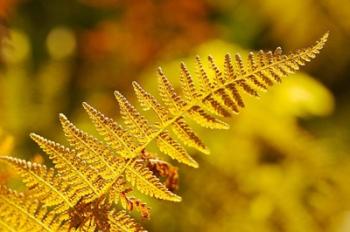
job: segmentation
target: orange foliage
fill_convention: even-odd
[[[1,18],[5,18],[10,12],[11,14],[11,12],[13,8],[17,3],[19,1],[15,0],[4,0],[0,1],[0,16]]]
[[[143,67],[148,64],[160,55],[167,54],[168,57],[176,53],[180,53],[189,49],[194,45],[202,42],[212,36],[214,31],[208,20],[208,6],[204,1],[200,0],[189,1],[185,0],[178,0],[156,1],[148,0],[142,1],[133,0],[129,1],[102,1],[105,2],[114,3],[122,12],[121,19],[104,21],[97,25],[95,30],[87,32],[82,36],[82,54],[90,59],[96,59],[111,55],[117,55],[125,63],[134,69],[139,67]],[[87,1],[91,4],[97,1]],[[177,14],[171,14],[171,12],[177,12]]]

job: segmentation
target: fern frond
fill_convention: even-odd
[[[128,215],[127,215],[125,211],[112,211],[109,216],[110,226],[110,232],[145,232],[145,231],[140,225],[136,223],[134,219],[133,219]]]
[[[76,152],[65,147],[59,144],[32,133],[30,135],[33,140],[41,147],[44,152],[48,154],[50,159],[52,160],[55,165],[55,167],[61,175],[63,180],[70,184],[76,193],[80,197],[84,197],[84,199],[88,201],[93,199],[100,194],[100,190],[104,184],[104,180],[94,168],[86,163],[81,157],[77,156]]]
[[[232,113],[238,113],[239,109],[238,110],[238,106],[236,103],[229,95],[229,91],[226,89],[220,89],[215,92],[215,95],[216,93],[218,97],[218,101],[227,109]],[[225,78],[224,78],[222,73],[216,64],[213,57],[212,56],[208,56],[208,60],[210,65],[210,68],[213,70],[214,74],[213,82],[216,87],[219,84],[224,84],[225,82]]]
[[[248,56],[247,61],[243,61],[240,55],[236,54],[233,62],[229,54],[225,56],[224,68],[224,72],[220,71],[213,58],[209,57],[209,62],[215,76],[211,79],[204,68],[199,56],[196,56],[198,80],[200,84],[200,89],[198,90],[194,87],[194,83],[186,67],[181,65],[183,76],[182,80],[186,79],[187,84],[182,84],[193,91],[194,95],[183,99],[176,93],[175,89],[159,67],[158,71],[159,89],[160,95],[165,106],[163,106],[151,95],[142,89],[139,85],[134,82],[133,84],[140,103],[144,109],[152,108],[156,113],[161,121],[161,125],[157,127],[151,123],[134,108],[126,99],[123,95],[116,91],[115,94],[121,109],[121,113],[125,122],[129,129],[129,133],[135,135],[139,141],[139,143],[135,150],[131,151],[128,157],[136,157],[140,155],[152,141],[157,141],[162,151],[181,162],[185,163],[196,168],[196,163],[191,157],[187,155],[175,140],[171,138],[168,132],[169,127],[176,127],[176,125],[186,132],[188,138],[188,127],[181,123],[187,118],[193,119],[204,127],[213,128],[227,129],[228,126],[206,112],[208,111],[216,115],[225,116],[230,115],[229,110],[235,113],[239,113],[239,107],[244,107],[243,96],[243,92],[253,96],[259,96],[258,91],[263,90],[277,82],[289,73],[296,71],[298,67],[315,56],[323,46],[326,41],[328,34],[325,34],[314,46],[286,55],[282,55],[281,50],[277,48],[274,53],[270,52],[259,52],[257,56],[252,53]],[[91,112],[94,112],[93,121],[98,121],[98,128],[110,126],[112,121],[106,119],[102,115],[90,109],[85,105],[88,110],[91,118]],[[127,170],[134,161],[129,160],[124,167]],[[178,130],[177,135],[184,140]],[[114,184],[112,183],[105,188],[108,189]],[[198,143],[193,140],[191,146]],[[102,130],[106,133],[106,129]]]
[[[179,119],[185,116],[194,119],[204,126],[211,128],[227,128],[226,124],[222,123],[204,111],[207,110],[212,112],[217,115],[226,116],[230,113],[226,109],[231,107],[231,111],[238,112],[238,107],[244,107],[243,96],[242,91],[253,96],[259,96],[258,88],[262,88],[261,79],[270,86],[288,74],[296,71],[300,65],[303,65],[317,54],[324,45],[328,36],[327,32],[314,46],[283,56],[279,47],[274,53],[270,52],[259,52],[259,62],[255,62],[255,56],[252,52],[248,57],[248,61],[245,63],[239,54],[235,54],[235,61],[233,62],[229,54],[226,55],[224,65],[225,71],[222,73],[214,62],[213,58],[209,58],[209,62],[217,77],[211,78],[217,82],[214,85],[205,70],[199,56],[196,57],[198,73],[198,77],[201,87],[199,91],[195,90],[193,82],[186,67],[181,65],[184,74],[187,78],[188,85],[193,85],[192,90],[195,94],[196,98],[192,97],[190,102],[184,100],[176,93],[174,88],[164,74],[161,69],[158,69],[159,90],[163,101],[170,110],[171,116],[171,120],[164,123],[160,130],[155,133],[154,139],[168,127],[172,126]],[[141,104],[145,104],[145,97],[142,97]],[[152,100],[148,100],[148,107],[151,107],[150,102],[156,98],[152,98]],[[234,108],[229,106],[230,102],[235,104]],[[140,99],[140,88],[137,89]],[[142,148],[146,147],[147,142]],[[151,99],[148,95],[147,99]]]
[[[136,133],[140,141],[146,144],[153,140],[154,133],[156,135],[157,139],[157,144],[161,151],[168,155],[172,158],[178,161],[193,167],[198,167],[198,165],[181,145],[170,136],[167,131],[163,131],[158,134],[149,122],[128,102],[126,98],[116,91],[115,95],[119,103],[121,110],[121,114],[123,115],[124,121],[132,131],[132,132]]]
[[[122,94],[117,91],[114,92],[114,93],[120,107],[120,111],[125,123],[128,127],[130,132],[131,133],[138,137],[141,142],[143,142],[147,141],[150,136],[154,133],[154,129],[148,121],[134,108]]]
[[[195,58],[196,64],[196,70],[197,78],[199,83],[200,89],[199,97],[206,93],[211,92],[214,87],[210,81],[210,80],[204,68],[200,58],[198,54]]]
[[[183,146],[171,137],[167,131],[163,131],[157,138],[157,144],[160,150],[161,151],[166,154],[170,156],[171,158],[175,159],[180,162],[188,165],[189,166],[196,168],[198,167],[198,163],[191,157],[183,147]]]
[[[94,124],[97,130],[104,138],[107,144],[114,149],[116,153],[123,157],[130,158],[134,158],[137,154],[133,153],[138,145],[135,137],[125,129],[121,127],[121,126],[111,119],[107,117],[88,104],[84,102],[83,106],[90,118]]]
[[[184,92],[184,98],[186,102],[191,102],[201,96],[199,94],[194,82],[193,78],[191,75],[184,62],[181,62],[180,65],[181,71],[180,78],[180,82],[182,89],[183,94]]]
[[[155,97],[147,92],[135,81],[132,84],[134,88],[135,93],[140,104],[144,110],[147,110],[152,109],[156,114],[163,125],[168,122],[171,118],[171,114],[170,113],[164,106],[159,103]]]
[[[181,197],[180,197],[173,193],[168,190],[160,181],[144,164],[142,160],[135,160],[127,167],[126,174],[126,179],[141,192],[159,199],[167,200],[176,202],[181,201]]]
[[[116,159],[119,158],[115,156],[110,148],[100,141],[92,136],[87,134],[73,125],[63,114],[60,114],[60,120],[66,137],[70,144],[75,150],[80,157],[84,157],[84,161],[95,168],[103,178],[108,179],[113,179],[121,174],[122,159]]]
[[[126,166],[124,161],[118,162],[118,171],[116,172],[114,168],[105,166],[109,163],[114,163],[105,159],[104,156],[112,158],[116,158],[110,150],[102,143],[78,129],[71,123],[68,120],[64,115],[60,115],[60,119],[67,137],[72,146],[73,146],[77,149],[79,156],[84,157],[84,161],[90,165],[97,166],[104,162],[106,165],[102,166],[102,169],[110,168],[112,173],[107,174],[113,179],[120,177],[125,170],[126,179],[138,188],[141,192],[157,198],[168,200],[176,200],[176,196],[166,189],[166,188],[146,167],[142,167],[137,161],[133,161],[130,166]],[[162,140],[169,142],[167,149],[171,151],[170,154],[179,152],[180,147],[168,137],[161,135]],[[126,102],[122,103],[129,109],[131,115],[136,113],[129,103]],[[94,158],[98,159],[94,162],[91,163],[88,161]],[[179,150],[174,151],[170,150],[173,146],[174,147]],[[97,194],[98,198],[103,192],[102,190],[101,194]],[[79,153],[80,149],[83,153]],[[92,152],[92,156],[88,154]],[[187,154],[184,148],[183,151]]]
[[[133,86],[138,100],[145,110],[152,108],[155,113],[156,113],[160,120],[162,125],[166,124],[171,118],[171,113],[164,107],[158,102],[156,98],[144,90],[137,82],[133,82]],[[190,127],[183,119],[184,118],[180,118],[174,122],[173,126],[173,130],[177,136],[183,143],[200,151],[206,154],[210,153],[208,149],[200,139]]]
[[[0,186],[0,219],[7,227],[11,229],[19,232],[23,231],[24,232],[28,231],[39,232],[45,231],[49,232],[60,231],[67,231],[67,224],[62,220],[60,215],[55,214],[51,212],[46,208],[41,205],[38,200],[25,196],[3,186]]]
[[[209,95],[204,98],[201,104],[202,106],[210,112],[218,116],[223,117],[229,117],[230,115],[229,111],[227,109],[227,104],[226,107],[222,105],[222,103],[226,103],[227,100],[222,100],[222,98],[221,94],[217,95]],[[198,78],[201,86],[200,90],[202,95],[206,93],[210,93],[214,90],[217,85],[214,78],[210,79],[209,79],[208,75],[204,69],[203,65],[199,56],[196,56]],[[225,91],[219,91],[218,92],[222,93]]]
[[[29,162],[17,158],[9,157],[1,157],[0,159],[4,160],[15,167],[19,172],[24,182],[30,191],[31,196],[36,199],[39,200],[45,204],[45,206],[49,207],[53,206],[56,213],[61,213],[66,211],[70,208],[73,208],[79,199],[79,197],[74,195],[70,190],[66,182],[62,181],[60,177],[53,168],[48,168],[44,165]]]
[[[195,149],[208,154],[208,149],[188,123],[187,119],[193,120],[203,127],[215,129],[227,129],[228,125],[214,116],[226,117],[239,113],[244,106],[244,93],[258,98],[261,92],[265,92],[276,83],[281,82],[283,78],[314,58],[327,41],[327,33],[313,46],[284,56],[280,47],[274,51],[250,53],[245,60],[238,54],[225,56],[222,71],[212,56],[208,57],[210,73],[206,71],[200,57],[196,57],[197,75],[194,79],[183,62],[180,66],[181,72],[180,79],[183,95],[178,94],[162,70],[158,69],[159,90],[161,102],[134,81],[133,86],[139,102],[144,110],[152,109],[160,120],[152,123],[144,116],[117,90],[115,96],[119,104],[125,128],[84,102],[83,106],[99,133],[104,137],[105,143],[77,128],[61,113],[60,120],[66,137],[72,149],[63,146],[32,133],[31,138],[46,152],[55,165],[55,169],[14,158],[6,157],[0,158],[17,167],[35,201],[6,188],[0,186],[0,225],[10,231],[52,231],[76,229],[82,231],[145,231],[123,211],[116,211],[115,206],[118,202],[127,210],[138,209],[143,217],[148,218],[149,210],[145,203],[129,195],[133,187],[145,194],[155,198],[177,202],[182,198],[170,191],[177,188],[178,176],[177,169],[164,161],[160,161],[146,150],[150,144],[156,143],[160,151],[180,162],[193,167],[198,167],[198,163],[190,156],[180,142]],[[62,211],[68,212],[69,220],[65,220]],[[170,133],[170,129],[174,132],[180,143]]]
[[[222,73],[216,64],[213,57],[210,54],[208,57],[209,66],[212,70],[214,72],[214,76],[213,81],[214,85],[221,84],[225,83],[225,78],[224,78]]]
[[[159,66],[158,71],[158,79],[159,93],[164,103],[168,108],[169,106],[169,110],[173,113],[181,112],[183,107],[185,103],[181,97],[176,93],[174,88],[168,79],[164,74],[161,68]]]
[[[6,222],[5,220],[0,218],[0,232],[17,232],[15,228],[11,225]]]
[[[118,203],[120,199],[120,195],[128,189],[126,180],[125,180],[124,176],[119,176],[115,181],[111,187],[110,186],[109,193],[109,201],[116,204]]]
[[[222,121],[216,118],[205,112],[205,110],[203,110],[203,108],[198,105],[196,105],[192,107],[186,112],[188,117],[203,127],[205,127],[211,129],[228,129],[229,127],[229,125]]]
[[[150,218],[150,208],[148,208],[146,204],[140,201],[140,200],[133,197],[128,196],[131,191],[132,193],[132,188],[128,186],[127,182],[123,176],[121,176],[117,178],[117,179],[111,187],[109,191],[108,198],[109,196],[109,201],[116,204],[120,202],[122,207],[126,210],[130,211],[134,210],[138,210],[143,218],[148,219]]]
[[[192,147],[205,154],[209,154],[210,152],[208,148],[204,143],[186,122],[182,117],[175,121],[172,128],[177,137],[185,144],[188,146]]]

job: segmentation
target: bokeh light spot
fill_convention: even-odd
[[[27,35],[20,31],[15,29],[9,31],[9,38],[2,50],[2,56],[3,60],[7,63],[17,63],[21,62],[27,58],[31,50]]]
[[[64,27],[56,27],[50,31],[47,37],[46,44],[49,55],[54,59],[62,59],[72,55],[74,52],[76,48],[76,41],[75,36],[72,30],[69,29]]]

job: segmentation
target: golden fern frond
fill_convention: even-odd
[[[161,123],[161,124],[165,124],[167,122],[171,119],[171,116],[168,110],[157,101],[157,99],[143,89],[138,83],[134,81],[132,84],[134,88],[135,93],[140,104],[145,111],[151,109],[155,112]]]
[[[213,114],[218,115],[216,116],[226,117],[230,116],[230,114],[224,106],[220,103],[218,99],[221,99],[221,97],[216,95],[212,95],[213,90],[215,89],[216,85],[210,81],[208,75],[205,71],[201,60],[199,56],[196,56],[197,70],[197,74],[200,85],[200,90],[198,94],[200,99],[203,96],[205,96],[201,102],[200,105]]]
[[[31,138],[46,152],[55,165],[55,171],[45,166],[7,157],[2,158],[16,167],[22,175],[32,195],[36,200],[28,201],[27,197],[0,186],[0,225],[10,231],[54,231],[68,229],[63,214],[58,212],[66,211],[69,218],[69,230],[74,229],[82,231],[145,231],[123,211],[116,211],[116,204],[120,203],[127,210],[137,209],[145,219],[149,217],[149,208],[141,201],[128,195],[132,189],[129,185],[150,196],[160,199],[178,202],[182,198],[171,191],[177,188],[178,176],[177,169],[146,151],[150,143],[156,143],[160,151],[180,162],[193,167],[198,167],[198,163],[190,156],[180,142],[207,154],[209,150],[188,124],[187,119],[193,120],[203,127],[215,129],[227,129],[228,125],[211,115],[226,117],[240,112],[240,108],[244,107],[243,93],[258,97],[261,91],[266,91],[277,82],[281,82],[282,78],[295,71],[315,56],[324,45],[328,36],[328,32],[313,46],[284,56],[280,47],[273,52],[250,53],[245,61],[238,53],[233,58],[228,54],[224,57],[223,72],[210,55],[208,59],[210,73],[206,70],[199,56],[196,57],[197,75],[194,79],[183,62],[180,66],[181,72],[180,81],[184,95],[179,95],[162,70],[158,68],[159,91],[162,103],[135,82],[133,86],[140,104],[144,110],[153,109],[160,122],[151,122],[136,109],[118,90],[115,94],[126,129],[85,102],[83,106],[99,133],[104,137],[105,143],[74,126],[62,113],[59,118],[71,149],[32,133]],[[170,130],[176,135],[177,139],[172,137]]]
[[[196,56],[198,81],[200,86],[200,91],[198,91],[196,87],[193,79],[189,71],[183,61],[180,65],[181,71],[180,81],[186,102],[187,104],[197,100],[197,99],[201,97],[202,93],[206,91],[210,91],[215,84],[211,84],[207,75],[200,60],[199,56]],[[228,129],[228,125],[209,115],[199,106],[194,107],[188,112],[190,117],[191,118],[202,126],[207,127],[213,129]],[[211,57],[209,57],[209,61],[212,61],[212,67],[215,67],[215,73],[218,78],[221,74],[216,67]],[[212,108],[212,107],[217,108],[214,103],[218,104],[216,100],[209,104],[208,108],[209,112]],[[227,112],[224,110],[222,114],[218,114],[221,116],[227,116]],[[220,82],[222,83],[224,79],[220,78]],[[204,104],[208,104],[206,100]],[[231,104],[230,107],[234,107]],[[218,113],[215,111],[214,109],[214,113]]]
[[[168,155],[172,158],[178,161],[193,167],[198,167],[198,165],[187,152],[185,148],[170,136],[168,132],[165,130],[160,133],[154,134],[157,132],[153,126],[128,102],[126,98],[117,91],[116,90],[115,94],[120,106],[122,115],[125,123],[128,126],[132,133],[137,135],[141,143],[147,144],[154,140],[154,135],[156,135],[157,144],[161,151]]]
[[[198,122],[205,127],[226,129],[228,126],[206,112],[206,110],[217,115],[224,116],[230,115],[229,111],[235,113],[239,112],[238,107],[244,107],[243,92],[253,96],[259,96],[258,91],[279,81],[289,73],[296,71],[298,67],[315,56],[323,46],[329,34],[325,34],[314,46],[283,56],[279,47],[274,53],[260,51],[257,56],[251,52],[245,63],[240,55],[236,54],[233,62],[230,55],[225,55],[224,72],[221,72],[211,56],[209,59],[210,66],[214,73],[214,77],[210,78],[198,56],[196,58],[199,89],[197,89],[191,76],[184,64],[181,65],[183,80],[187,81],[182,85],[193,92],[191,96],[187,96],[185,100],[176,93],[175,89],[160,68],[158,69],[159,91],[165,106],[161,105],[153,96],[145,91],[137,84],[133,84],[140,103],[144,109],[153,109],[161,121],[160,125],[151,123],[135,109],[121,93],[115,91],[115,96],[119,103],[122,116],[130,134],[134,135],[139,142],[135,149],[129,150],[127,157],[138,157],[152,141],[156,141],[161,150],[179,161],[197,168],[197,163],[192,159],[178,142],[171,137],[168,131],[169,127],[178,127],[177,134],[179,134],[179,128],[186,132],[186,138],[190,133],[184,118],[190,118]],[[108,136],[107,141],[112,144],[114,139],[116,143],[122,142],[118,125],[84,103],[84,108],[88,111],[89,115],[102,133]],[[130,159],[123,168],[127,170],[134,161]],[[191,135],[192,145],[198,143],[197,137]],[[107,185],[105,189],[109,189],[113,183]],[[184,141],[184,134],[178,137]],[[111,129],[118,128],[117,134]]]
[[[298,70],[300,65],[304,65],[306,61],[310,61],[319,51],[327,40],[328,34],[326,34],[313,46],[288,55],[282,55],[281,49],[277,48],[274,53],[260,51],[256,56],[253,52],[249,54],[246,62],[244,63],[239,53],[235,55],[235,62],[232,62],[231,56],[229,54],[225,56],[225,69],[224,76],[214,63],[213,58],[209,57],[209,61],[216,77],[216,81],[215,85],[212,85],[203,68],[199,61],[199,57],[196,58],[199,65],[201,79],[205,86],[202,90],[202,97],[201,102],[204,103],[211,102],[211,106],[209,106],[208,110],[214,110],[216,114],[226,116],[226,112],[222,110],[224,108],[236,113],[238,112],[237,106],[244,107],[244,103],[242,99],[241,91],[253,96],[259,96],[258,90],[267,90],[268,86],[272,86],[276,82],[280,82],[283,77]],[[215,86],[215,88],[210,89],[210,86]],[[215,101],[215,99],[221,99],[221,101]],[[229,92],[231,96],[227,96]]]
[[[120,107],[120,111],[125,124],[128,126],[130,133],[135,135],[141,142],[146,142],[149,138],[154,132],[154,128],[153,127],[148,120],[139,113],[127,100],[120,92],[116,91],[114,93]]]
[[[4,220],[1,217],[0,220],[0,232],[18,232],[14,229],[16,228],[11,227],[11,225],[7,225],[9,224]]]
[[[158,146],[160,150],[161,151],[166,154],[170,156],[171,158],[175,159],[180,162],[188,165],[192,167],[197,168],[198,167],[198,163],[188,154],[184,147],[171,137],[169,133],[166,131],[162,131],[159,135],[156,140]]]
[[[127,167],[126,172],[126,179],[141,192],[148,195],[161,199],[166,200],[178,202],[181,201],[181,197],[180,197],[173,193],[168,190],[160,181],[144,164],[143,160],[139,159],[136,159]]]
[[[117,197],[121,199],[122,206],[131,212],[134,208],[139,210],[143,218],[149,218],[149,209],[144,203],[133,197],[128,197],[126,194],[132,190],[126,187],[126,183],[122,181],[125,178],[122,178],[123,169],[125,161],[120,157],[115,156],[109,147],[92,136],[78,129],[62,114],[60,114],[60,120],[66,136],[72,147],[74,147],[80,156],[84,157],[84,160],[88,162],[96,168],[104,178],[113,179],[118,178],[117,182],[113,185],[109,195],[112,201],[116,201]],[[115,196],[118,192],[118,197]]]
[[[109,193],[109,200],[114,203],[116,204],[118,203],[120,199],[120,195],[128,189],[126,181],[124,176],[119,176],[115,181],[111,187],[110,186]]]
[[[138,100],[145,110],[152,109],[156,113],[160,120],[162,125],[166,124],[171,118],[170,112],[163,106],[158,102],[156,98],[144,90],[137,82],[132,82]],[[180,118],[175,121],[172,128],[174,132],[183,143],[200,151],[207,154],[210,153],[208,149],[200,139],[190,127],[183,119],[184,118]]]
[[[60,177],[53,168],[48,168],[44,165],[39,164],[30,162],[16,158],[12,157],[0,157],[0,159],[4,160],[16,168],[19,172],[24,182],[30,191],[31,197],[41,201],[47,207],[53,207],[56,213],[61,213],[66,211],[70,208],[73,208],[75,204],[79,201],[79,196],[75,195],[70,190],[70,188],[65,181],[61,181]]]
[[[92,166],[87,164],[83,157],[79,157],[74,150],[69,149],[59,144],[52,141],[46,139],[36,134],[32,133],[30,135],[33,140],[41,147],[44,152],[48,154],[50,159],[52,160],[55,165],[55,167],[61,176],[64,181],[71,185],[74,190],[80,197],[84,197],[84,200],[89,201],[100,195],[100,189],[105,185],[105,181],[99,174]]]
[[[120,177],[125,170],[126,179],[142,192],[146,194],[160,199],[171,200],[177,200],[176,195],[167,190],[165,186],[160,182],[156,176],[145,167],[141,166],[139,161],[136,160],[130,165],[124,168],[126,162],[122,159],[116,163],[119,165],[115,168],[112,166],[115,161],[111,159],[118,159],[107,146],[93,137],[88,135],[77,128],[61,113],[60,118],[66,136],[73,147],[79,156],[84,157],[84,162],[95,167],[101,176],[105,178],[104,174],[110,179],[114,179]],[[166,148],[164,149],[170,149],[174,147],[178,149],[177,145],[168,135],[168,138],[164,131],[164,137],[162,133],[160,137],[171,145],[167,146],[169,144],[165,144]],[[171,152],[177,152],[179,151],[169,151]],[[109,171],[108,174],[104,172]],[[101,195],[97,195],[98,198]],[[134,114],[135,112],[130,113]]]
[[[234,67],[232,61],[231,55],[230,54],[226,54],[224,60],[224,77],[225,75],[226,79],[231,80],[234,78]],[[238,91],[237,87],[234,85],[230,84],[228,88],[231,92],[231,95],[232,97],[239,107],[245,107],[242,97]]]
[[[211,83],[209,78],[204,68],[201,60],[198,54],[195,58],[196,64],[196,71],[197,77],[199,84],[199,89],[198,93],[197,91],[195,92],[198,97],[197,98],[202,96],[203,94],[204,93],[211,92],[214,87],[215,89],[215,86]]]
[[[200,91],[198,91],[196,87],[193,79],[189,71],[183,61],[180,65],[181,69],[181,73],[180,80],[183,92],[185,96],[186,103],[190,103],[196,100],[201,97],[202,93],[210,90],[219,83],[211,83],[204,69],[201,61],[199,57],[200,56],[196,56],[197,70],[198,81],[200,86]],[[209,115],[199,106],[194,107],[188,112],[191,119],[191,117],[201,125],[213,129],[227,129],[228,125]],[[208,106],[208,110],[220,116],[228,116],[228,112],[220,106],[218,102],[214,99],[210,102],[208,102],[209,98],[203,101],[203,104]],[[213,59],[209,56],[209,61],[211,61],[211,67],[214,68],[215,73],[216,77],[220,80],[220,83],[223,83],[223,79],[220,72],[213,61]],[[224,100],[224,104],[231,108],[236,106],[227,96]],[[222,112],[218,113],[218,110]],[[216,110],[214,109],[219,108]],[[226,96],[226,94],[223,95]]]
[[[97,139],[74,126],[63,114],[60,114],[59,117],[66,137],[72,148],[74,148],[78,156],[84,157],[84,161],[95,168],[103,178],[108,179],[114,179],[115,177],[120,175],[122,171],[121,168],[123,164],[123,159],[116,157],[111,149],[103,143]]]
[[[145,231],[140,225],[136,223],[134,219],[133,219],[123,211],[113,211],[109,214],[110,228],[109,232],[145,232]]]
[[[25,232],[30,231],[37,232],[48,231],[46,232],[63,231],[67,231],[68,228],[66,223],[61,219],[61,215],[55,214],[51,212],[45,207],[36,199],[31,198],[0,185],[0,219],[1,223],[5,225],[5,228],[9,228],[9,231]]]
[[[161,68],[159,66],[158,71],[158,79],[159,93],[164,103],[169,109],[173,114],[175,114],[182,111],[183,106],[184,108],[185,103],[177,94],[174,88],[170,82],[164,74]]]
[[[83,106],[95,126],[97,130],[104,138],[107,144],[112,148],[113,148],[116,153],[123,157],[129,158],[133,158],[135,156],[134,152],[138,145],[135,137],[120,125],[113,120],[107,117],[88,104],[84,102]]]
[[[216,118],[205,112],[205,110],[199,106],[196,105],[194,106],[188,110],[187,109],[186,115],[191,119],[203,127],[205,127],[211,129],[228,129],[229,127],[229,125],[222,121]]]
[[[230,97],[229,94],[230,94],[228,90],[226,89],[221,89],[217,91],[218,97],[217,97],[219,102],[226,108],[230,111],[234,113],[238,113],[239,112],[238,105],[235,101],[235,100]],[[214,61],[214,58],[210,56],[208,56],[209,65],[210,67],[213,71],[214,72],[213,85],[216,86],[219,84],[224,84],[225,82],[225,80],[222,73],[217,66]]]
[[[132,159],[134,160],[129,160],[129,164],[125,165],[125,177],[128,182],[135,187],[141,192],[152,197],[165,200],[174,201],[180,201],[182,197],[180,197],[168,190],[166,186],[160,181],[158,177],[154,175],[152,171],[147,167],[142,159]],[[121,188],[123,188],[122,181],[123,179],[119,176],[115,182],[108,188],[109,194],[111,196],[116,195],[111,192],[117,192],[122,193]]]
[[[190,102],[200,97],[200,95],[197,91],[193,78],[191,75],[184,62],[181,62],[180,65],[181,71],[180,78],[180,82],[184,95],[185,100],[186,102]]]
[[[186,145],[192,147],[205,154],[209,154],[210,152],[206,145],[202,141],[192,129],[181,116],[180,118],[175,121],[172,128],[177,137]]]
[[[240,55],[236,53],[234,62],[229,54],[225,56],[224,68],[224,72],[221,72],[211,56],[209,59],[210,66],[214,73],[214,77],[210,79],[208,74],[205,70],[199,56],[196,57],[198,80],[200,87],[198,91],[190,74],[185,65],[181,64],[183,87],[185,91],[191,91],[191,95],[185,95],[185,101],[181,96],[176,93],[175,89],[159,67],[158,71],[159,89],[160,95],[164,103],[168,110],[163,106],[153,97],[145,91],[138,84],[133,83],[137,95],[141,105],[146,109],[152,108],[156,113],[162,122],[160,127],[155,131],[153,126],[118,92],[114,93],[120,105],[122,114],[125,120],[127,125],[131,126],[133,133],[137,128],[137,134],[142,137],[141,145],[135,151],[134,157],[146,147],[152,140],[159,140],[160,136],[167,132],[168,127],[173,127],[175,124],[184,131],[188,131],[188,127],[184,123],[184,117],[188,117],[197,121],[205,127],[214,128],[227,128],[226,124],[221,123],[215,118],[208,114],[205,110],[220,116],[229,116],[230,112],[239,113],[239,107],[244,107],[243,96],[243,92],[253,96],[259,96],[258,90],[265,90],[283,77],[297,70],[299,66],[304,64],[316,55],[323,46],[327,39],[328,32],[313,46],[287,55],[282,55],[281,49],[277,48],[275,52],[264,52],[260,51],[257,56],[252,53],[249,54],[246,62],[244,62]],[[182,160],[181,152],[176,154],[180,154],[179,160],[192,166],[196,166],[192,160]],[[193,140],[197,140],[195,135],[190,143],[195,144]]]

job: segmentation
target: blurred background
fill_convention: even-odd
[[[80,127],[95,134],[91,124],[82,109],[81,102],[86,101],[111,117],[119,119],[118,108],[112,92],[117,89],[135,103],[136,98],[132,91],[131,81],[136,80],[152,93],[156,94],[157,86],[155,71],[157,66],[161,66],[174,84],[178,86],[179,62],[185,61],[192,71],[194,57],[197,53],[203,57],[212,54],[221,64],[224,54],[240,52],[245,55],[248,50],[271,49],[280,46],[289,51],[310,45],[324,33],[330,30],[330,39],[320,55],[300,73],[288,77],[282,85],[275,86],[259,100],[247,98],[247,107],[240,115],[226,121],[233,126],[227,131],[197,130],[211,150],[211,157],[191,152],[200,163],[200,169],[194,170],[180,165],[180,195],[184,196],[181,203],[175,204],[147,199],[152,207],[152,220],[143,223],[151,231],[175,231],[302,232],[325,231],[350,232],[350,106],[348,102],[350,82],[350,1],[342,0],[173,0],[0,0],[0,38],[1,42],[0,81],[0,155],[11,155],[35,161],[48,163],[47,159],[28,137],[29,132],[35,132],[65,144],[57,115],[61,111]],[[7,166],[0,164],[0,182],[16,186],[18,179]]]

